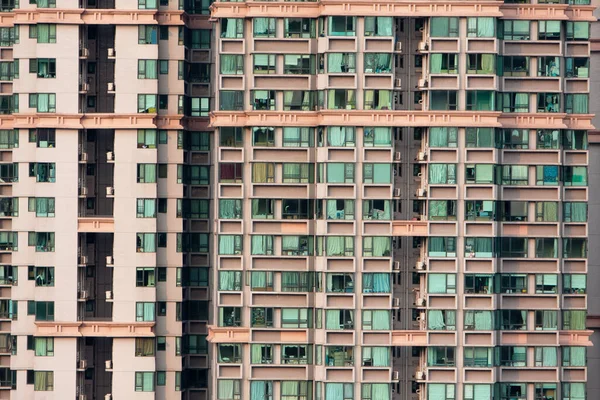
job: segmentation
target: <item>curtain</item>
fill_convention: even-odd
[[[449,164],[429,164],[429,184],[444,184],[448,183],[448,170]]]
[[[570,395],[569,400],[585,400],[586,396],[585,395],[585,383],[569,383],[570,393]],[[565,393],[563,397],[566,397],[566,393]]]
[[[386,147],[391,145],[391,128],[385,127],[377,127],[373,128],[374,140],[374,146],[379,147],[377,146]]]
[[[146,303],[143,303],[143,311],[144,321],[154,321],[155,319],[155,303],[148,302],[144,302]]]
[[[338,236],[330,236],[326,238],[326,245],[327,243],[326,252],[327,256],[341,256],[345,255],[344,237]]]
[[[239,210],[237,206],[236,207],[237,200],[233,199],[224,199],[219,201],[219,208],[220,218],[225,219],[231,219],[235,218],[239,214]]]
[[[296,381],[282,381],[281,384],[281,396],[296,396],[299,394],[298,391],[298,385]]]
[[[390,366],[390,349],[387,347],[373,347],[371,348],[373,363],[373,367],[386,367]]]
[[[473,395],[474,393],[473,399],[480,400],[491,400],[492,398],[491,389],[492,385],[482,384],[475,384],[474,386],[473,384],[474,390]]]
[[[570,365],[573,366],[585,366],[586,364],[586,348],[584,347],[569,347],[570,355]]]
[[[233,235],[221,235],[219,238],[219,254],[226,255],[231,255],[235,253],[235,240]]]
[[[529,112],[529,94],[527,93],[518,93],[515,95],[514,112]]]
[[[269,390],[269,388],[272,388],[272,381],[251,381],[250,392],[250,400],[267,400],[271,398],[272,390],[273,389]]]
[[[446,54],[435,53],[430,55],[430,73],[433,74],[440,74],[442,71],[442,66],[443,58]]]
[[[429,310],[428,313],[428,328],[432,330],[444,330],[446,325],[444,321],[444,317],[443,312],[442,310]]]
[[[251,274],[251,287],[254,288],[266,288],[267,286],[267,272],[259,271],[253,271]]]
[[[326,383],[325,400],[344,400],[343,393],[344,395],[344,384],[342,383]]]
[[[337,201],[335,200],[329,200],[328,199],[326,208],[327,218],[330,219],[344,219],[342,218],[338,218]],[[343,218],[343,213],[342,216]]]
[[[574,94],[572,98],[573,98],[573,110],[572,112],[576,114],[587,114],[589,111],[589,98],[587,94]]]
[[[346,131],[345,127],[335,126],[337,127],[329,127],[328,132],[328,142],[329,146],[336,147],[341,147],[345,146],[346,138]]]
[[[446,274],[436,274],[428,274],[428,292],[432,294],[443,294],[447,293]]]
[[[441,127],[430,127],[429,130],[429,147],[448,147],[448,129]]]
[[[234,381],[232,380],[218,380],[217,393],[217,398],[220,399],[233,399],[234,393]]]
[[[285,250],[299,251],[300,241],[300,237],[298,236],[283,236],[282,239],[282,249]]]
[[[343,53],[327,53],[328,61],[328,72],[331,73],[339,73],[344,72],[346,71],[342,71],[343,59]]]
[[[372,313],[372,330],[390,330],[390,312],[387,310],[373,310]]]
[[[474,322],[475,330],[493,330],[492,323],[492,315],[491,311],[474,311]]]
[[[45,371],[35,371],[34,374],[34,390],[37,391],[46,391],[48,387],[48,376],[49,374]]]
[[[38,43],[49,43],[49,41],[50,25],[44,24],[38,24],[37,29],[37,39]]]
[[[156,250],[156,235],[154,234],[143,234],[143,252],[155,252]]]
[[[252,242],[251,249],[252,247],[251,254],[254,255],[264,255],[268,254],[268,249],[272,248],[272,236],[260,235],[253,235],[251,241]]]
[[[272,20],[269,18],[255,18],[253,19],[254,27],[254,33],[260,35],[265,35],[269,33],[270,21]]]
[[[489,17],[478,17],[477,20],[477,37],[494,37],[494,32],[495,18]],[[469,22],[472,20],[469,18]]]
[[[446,385],[444,384],[428,384],[427,386],[428,400],[445,400],[446,398]]]
[[[392,29],[393,21],[392,17],[376,17],[377,20],[376,33],[377,36],[392,36]]]
[[[252,344],[251,349],[251,363],[254,364],[261,364],[262,362],[262,355],[263,345],[259,344]],[[252,397],[253,399],[254,400],[254,397]]]
[[[285,291],[296,291],[300,284],[299,274],[294,272],[282,272],[281,278],[281,282],[282,290]]]
[[[35,356],[46,356],[47,354],[47,339],[45,338],[35,338]]]
[[[580,203],[571,202],[573,203],[569,203],[571,208],[571,221],[576,222],[583,222],[587,221],[587,204],[583,202],[578,202]]]
[[[558,326],[558,322],[557,320],[558,316],[556,311],[543,310],[542,317],[543,330],[556,330]]]
[[[372,280],[372,287],[374,293],[390,293],[390,274],[384,273],[372,273],[374,274],[365,274],[364,277],[368,276],[370,275]]]
[[[231,18],[227,18],[222,20],[223,22],[222,26],[223,25],[225,25],[225,31],[223,37],[228,38],[236,38],[237,36],[237,19]]]
[[[326,329],[331,330],[336,330],[343,329],[340,327],[341,323],[340,316],[341,310],[326,310]]]
[[[233,289],[235,285],[235,271],[220,271],[219,274],[219,289],[222,290],[233,290]]]
[[[391,247],[391,237],[372,237],[372,255],[380,257],[385,256],[389,256]]]
[[[389,400],[390,398],[390,385],[385,383],[372,383],[371,386],[372,390],[371,395],[371,399],[376,400]]]
[[[224,74],[237,74],[238,72],[238,55],[221,55],[221,73]]]
[[[494,54],[481,54],[481,69],[482,73],[487,74],[494,74],[494,66],[496,55]]]

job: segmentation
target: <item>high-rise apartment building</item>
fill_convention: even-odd
[[[313,2],[217,2],[213,4],[215,69],[214,136],[212,179],[214,199],[212,319],[208,339],[211,345],[210,397],[216,400],[343,400],[585,400],[586,396],[586,348],[591,345],[586,327],[588,209],[588,130],[593,129],[589,103],[592,6],[586,1],[451,2],[325,1]]]
[[[9,0],[1,4],[0,29],[0,399],[75,399],[79,400],[142,399],[208,399],[207,325],[209,312],[208,280],[209,206],[209,147],[208,118],[210,91],[211,25],[207,1],[107,0],[34,0],[21,2]]]
[[[0,399],[362,400],[586,400],[586,350],[591,332],[586,330],[588,221],[588,131],[593,129],[590,100],[590,29],[594,8],[585,1],[531,3],[415,1],[230,2],[147,0],[33,0],[23,3],[5,0],[0,11]]]

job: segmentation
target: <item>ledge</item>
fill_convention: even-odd
[[[154,322],[135,322],[127,323],[107,321],[87,321],[83,322],[35,322],[36,330],[35,336],[66,337],[154,337]]]
[[[140,10],[136,9],[130,10],[102,9],[52,9],[37,8],[28,10],[24,9],[16,9],[12,12],[0,13],[0,26],[12,26],[16,24],[52,23],[69,24],[86,24],[93,25],[97,24],[128,25],[148,24],[173,25],[184,25],[183,13],[185,13],[181,10],[160,11],[156,10]]]
[[[182,129],[182,120],[183,116],[179,115],[169,116],[159,116],[155,114],[103,114],[99,113],[81,114],[53,114],[40,113],[36,114],[26,114],[4,115],[0,115],[0,129],[29,128],[44,127],[62,129],[153,129],[157,128],[162,129]]]
[[[110,217],[79,217],[78,220],[78,232],[82,233],[84,232],[91,233],[95,233],[114,232],[114,218]]]
[[[396,220],[392,222],[392,236],[428,236],[428,221],[400,221]]]
[[[230,327],[226,327],[208,326],[208,332],[207,341],[213,343],[250,343],[250,329],[241,327],[239,328]]]
[[[427,331],[413,330],[395,330],[390,333],[392,334],[391,341],[391,346],[427,346]]]

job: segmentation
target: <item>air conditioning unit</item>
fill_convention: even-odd
[[[416,192],[417,197],[425,197],[426,195],[426,190],[423,188],[418,188]]]
[[[115,90],[115,84],[113,82],[109,82],[107,85],[108,92],[114,92]]]
[[[393,380],[399,380],[400,376],[399,378],[399,371],[393,371]]]
[[[87,83],[82,83],[82,87],[81,91],[85,92],[89,91],[89,84]]]
[[[108,48],[108,57],[115,57],[115,49],[113,48]]]
[[[419,215],[419,220],[421,221],[425,221],[427,220],[427,216],[423,214]]]
[[[112,400],[112,394],[108,393],[110,394],[106,394],[104,398],[104,400]]]
[[[425,79],[419,79],[418,82],[418,87],[420,88],[424,88],[428,87],[428,81]]]
[[[426,301],[425,298],[418,298],[416,301],[416,305],[419,306],[425,306]]]
[[[393,307],[399,307],[400,305],[400,298],[393,298]]]
[[[88,192],[87,187],[82,187],[78,190],[80,191],[80,195],[83,196],[87,196]]]
[[[114,152],[110,151],[106,153],[107,161],[114,161]]]
[[[111,266],[114,265],[114,260],[113,256],[106,256],[106,264],[107,266]]]
[[[394,158],[396,161],[400,161],[401,159],[401,152],[395,152],[394,154]]]
[[[394,81],[394,83],[395,87],[399,88],[403,85],[401,85],[402,81],[400,78],[396,78]]]
[[[80,264],[85,265],[88,263],[88,257],[84,255],[83,255],[81,256],[80,257]]]
[[[87,48],[82,48],[81,51],[81,56],[85,58],[89,57],[89,49]]]
[[[398,261],[394,261],[393,264],[393,269],[396,270],[400,270],[400,262]]]
[[[85,290],[81,290],[79,294],[79,298],[82,299],[87,299],[88,297],[88,292]]]
[[[424,99],[419,99],[418,102],[419,105],[422,105],[424,101],[422,100]]]
[[[401,195],[401,189],[397,188],[395,189],[394,189],[393,193],[394,197],[400,197]]]
[[[81,161],[87,162],[88,160],[88,154],[86,152],[82,152],[80,157],[81,159]]]
[[[427,51],[428,51],[429,48],[427,42],[422,41],[418,43],[418,50],[422,52]]]
[[[87,400],[87,395],[83,394],[80,394],[78,398],[78,400]]]
[[[402,51],[402,42],[399,41],[395,43],[395,50],[398,52]]]
[[[106,195],[109,196],[114,196],[114,188],[109,186],[110,187],[106,187]]]
[[[113,292],[109,290],[105,292],[105,296],[107,300],[112,300],[113,298]]]
[[[415,375],[416,379],[419,380],[424,380],[425,378],[425,372],[423,371],[417,371]]]
[[[112,361],[113,360],[106,360],[105,363],[105,369],[108,370],[112,369],[113,366]],[[106,396],[111,396],[110,394]]]
[[[80,360],[78,364],[78,368],[81,369],[85,369],[83,370],[87,369],[87,360]]]
[[[426,153],[421,151],[422,152],[418,152],[417,156],[417,160],[420,161],[425,161],[426,159]]]
[[[415,266],[417,270],[425,270],[426,265],[425,262],[421,261],[417,261]]]

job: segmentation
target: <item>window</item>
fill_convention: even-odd
[[[468,17],[467,20],[467,37],[492,38],[495,36],[495,28],[496,22],[495,18],[489,17]]]
[[[240,127],[222,127],[219,131],[220,141],[220,145],[223,147],[243,147],[244,130]]]
[[[284,18],[284,38],[316,38],[316,20],[308,18]]]
[[[559,149],[560,145],[560,130],[545,130],[541,129],[537,131],[537,149]]]
[[[55,0],[30,0],[28,4],[36,4],[37,8],[56,8],[56,5]],[[6,2],[3,2],[3,11],[8,11],[12,10],[15,4],[17,9],[19,4],[18,0],[14,2],[10,1]],[[9,9],[5,9],[6,6],[5,3],[8,3],[12,5]]]
[[[55,217],[55,198],[45,198],[41,197],[39,198],[29,197],[28,200],[28,211],[32,212],[36,212],[36,217]],[[11,207],[12,209],[14,205],[14,213],[18,213],[18,203],[16,203]]]
[[[589,94],[565,94],[565,112],[568,114],[589,114]]]
[[[538,23],[538,40],[560,40],[561,36],[561,21],[552,21],[540,20]]]
[[[587,258],[587,238],[563,238],[563,258]]]
[[[432,347],[427,347],[427,365],[434,367],[451,367],[455,365],[455,347]]]
[[[242,349],[240,344],[218,344],[218,363],[242,363]]]
[[[363,183],[380,184],[390,184],[392,180],[392,164],[385,164],[381,163],[377,164],[367,163],[363,163]]]
[[[464,330],[477,330],[475,331],[483,330],[487,331],[495,329],[494,328],[492,311],[474,310],[466,310],[464,313]]]
[[[302,74],[306,75],[311,74],[315,74],[316,72],[315,55],[284,55],[284,74]]]
[[[151,149],[156,148],[157,140],[157,131],[154,129],[139,129],[137,132],[137,148],[141,148],[144,149],[149,148]]]
[[[242,235],[219,235],[219,253],[217,254],[224,255],[237,255],[241,254],[242,250]]]
[[[586,294],[586,274],[563,274],[563,294]]]
[[[56,94],[52,93],[29,93],[29,108],[34,108],[40,113],[56,113]]]
[[[34,391],[54,391],[54,371],[34,371]]]
[[[271,127],[252,127],[252,132],[253,146],[262,147],[271,147],[275,145],[275,139],[274,141],[275,132],[275,128]]]
[[[155,354],[155,342],[154,338],[135,338],[135,357],[153,357]]]
[[[558,202],[536,202],[536,221],[541,222],[558,222]]]
[[[500,293],[527,293],[528,280],[526,274],[500,274]]]
[[[535,354],[534,352],[535,360],[535,367],[557,367],[557,347],[535,347]],[[547,398],[542,396],[543,397],[535,397],[543,400]],[[540,385],[536,383],[536,393],[538,390],[537,385]],[[555,386],[553,390],[556,390]]]
[[[253,18],[253,34],[255,38],[269,38],[276,37],[276,18]]]
[[[491,367],[494,365],[493,348],[481,347],[463,347],[464,362],[463,363],[464,367]]]
[[[562,366],[567,367],[583,367],[587,365],[586,356],[586,347],[578,347],[562,346]]]
[[[496,143],[494,132],[493,128],[466,128],[466,147],[489,148],[495,147]],[[448,138],[448,146],[434,146],[437,147],[455,147],[453,144],[459,132],[450,130]],[[432,139],[431,132],[432,129],[437,129],[441,130],[447,128],[430,128],[429,136],[430,146],[434,147],[432,144],[432,140],[436,140],[436,144],[440,139],[440,135],[443,139],[444,135],[436,132],[433,134],[438,137],[436,139]],[[444,144],[443,140],[441,144]]]
[[[586,383],[562,383],[562,396],[563,400],[586,400]]]
[[[252,218],[259,219],[274,219],[274,205],[275,201],[272,199],[252,199]]]
[[[354,256],[354,236],[326,236],[328,237],[323,237],[325,253],[326,256],[335,257],[350,257]]]
[[[354,293],[354,274],[348,273],[326,273],[326,291],[329,293]]]
[[[430,20],[430,37],[458,37],[458,17],[432,17]]]
[[[136,287],[155,287],[155,268],[151,267],[136,267]]]
[[[370,347],[362,346],[362,365],[366,367],[387,367],[391,365],[390,347]]]
[[[327,109],[343,109],[352,110],[356,109],[356,91],[351,89],[328,89],[327,92]],[[374,95],[373,91],[370,91],[369,99],[373,102]],[[365,102],[367,101],[366,92],[365,90]],[[390,92],[388,91],[381,91],[384,92]]]
[[[235,39],[236,38],[243,38],[244,34],[244,19],[234,18],[223,18],[220,20],[221,24],[221,38]]]
[[[314,128],[292,127],[283,127],[283,147],[314,147]]]
[[[312,381],[281,381],[280,388],[281,395],[280,396],[280,400],[302,400],[309,399],[312,394]]]
[[[274,175],[275,165],[274,163],[252,163],[252,183],[274,183],[275,181]]]
[[[427,385],[427,394],[428,392],[427,400],[455,400],[455,384],[431,383]]]
[[[355,165],[352,163],[327,163],[327,183],[354,183],[354,169]]]
[[[28,243],[29,246],[36,246],[36,252],[54,252],[55,248],[55,236],[54,232],[29,232]]]
[[[392,109],[392,98],[393,98],[391,90],[364,90],[364,110],[387,110]]]
[[[240,219],[242,216],[242,200],[238,199],[219,199],[219,218],[224,219]],[[208,218],[209,216],[208,210],[209,206],[209,202],[205,200],[189,199],[182,199],[184,202],[184,208],[188,208],[189,211],[183,213],[189,216],[185,218],[190,218],[189,215],[194,216],[191,218]],[[190,202],[189,206],[185,207],[185,200],[189,200]],[[202,202],[204,203],[197,203]]]
[[[210,132],[194,132],[186,131],[185,138],[186,139],[185,148],[192,151],[209,151],[211,146],[210,145]]]
[[[35,309],[35,321],[54,321],[54,301],[36,301],[33,302]]]
[[[35,337],[34,342],[35,356],[54,356],[54,337]]]
[[[391,217],[391,200],[363,200],[363,219],[368,220],[389,220]],[[329,219],[329,213],[328,216]]]
[[[543,56],[545,57],[538,57],[538,76],[549,77],[560,77],[560,57]]]
[[[282,219],[314,219],[314,201],[311,199],[308,200],[304,199],[282,199]]]
[[[242,275],[241,271],[219,271],[219,290],[224,291],[240,291],[242,287]]]
[[[326,219],[341,220],[353,220],[355,207],[354,200],[345,200],[340,199],[336,200],[326,200]]]
[[[392,67],[393,62],[392,53],[364,53],[364,73],[391,73]]]
[[[363,145],[366,147],[390,147],[392,144],[392,133],[391,128],[387,127],[375,127],[369,128],[365,127],[363,130]]]
[[[355,127],[339,127],[333,126],[327,128],[327,145],[331,147],[354,147],[356,144],[355,131]],[[330,166],[332,164],[327,164]],[[353,171],[353,165],[352,168]]]
[[[157,60],[138,60],[138,79],[158,79],[157,72]]]
[[[269,54],[254,54],[253,58],[254,62],[254,68],[253,70],[254,74],[276,74],[276,64],[275,55]],[[240,73],[243,74],[243,65]],[[238,57],[243,57],[242,55]]]
[[[36,74],[38,78],[56,78],[56,58],[40,58],[38,59],[29,59],[29,72]]]
[[[251,308],[251,327],[273,327],[273,308]]]
[[[502,165],[502,185],[528,185],[528,171],[529,167],[521,165]]]
[[[364,17],[365,31],[365,36],[392,36],[393,27],[394,25],[393,21],[393,17]]]
[[[325,382],[325,395],[327,400],[354,400],[354,383],[329,383]]]
[[[250,271],[250,286],[252,291],[273,291],[274,287],[273,283],[273,279],[274,273],[270,271]]]
[[[327,69],[328,73],[356,73],[356,53],[327,53]]]
[[[157,109],[157,95],[153,94],[138,94],[138,113],[156,113]]]
[[[493,111],[495,104],[494,96],[495,92],[494,91],[478,90],[471,90],[466,92],[467,93],[466,108],[467,110],[488,111]]]
[[[456,164],[429,164],[429,184],[456,184]]]
[[[310,91],[294,90],[292,91],[283,91],[283,98],[284,99],[283,106],[283,110],[286,111],[296,110],[297,111],[311,111],[315,110],[316,104],[316,91]]]
[[[156,317],[155,308],[155,302],[136,302],[136,322],[146,322],[155,321],[155,315]]]
[[[138,25],[138,44],[158,44],[158,27],[154,25]]]
[[[537,165],[536,168],[536,185],[551,186],[558,185],[559,181],[559,166],[555,165],[547,165],[541,166]]]
[[[191,108],[190,112],[190,116],[197,117],[206,117],[209,115],[210,107],[210,99],[206,97],[192,97],[190,100],[190,104]],[[236,99],[236,103],[237,105],[240,99]],[[224,91],[219,92],[223,93]],[[235,106],[238,107],[240,106]]]
[[[502,23],[503,28],[502,35],[503,40],[530,40],[530,21],[526,20],[503,20]]]
[[[35,280],[35,284],[39,287],[43,287],[54,286],[54,267],[50,267],[28,266],[28,280]]]
[[[276,106],[276,95],[274,90],[252,90],[251,93],[251,99],[253,110],[275,110]]]
[[[500,400],[527,400],[527,383],[500,383]]]
[[[37,38],[37,43],[56,43],[57,35],[57,28],[56,24],[38,24],[34,25],[29,25],[29,39]]]
[[[312,328],[312,309],[304,308],[281,308],[281,328]]]
[[[457,91],[447,90],[430,90],[430,110],[442,110],[446,111],[451,110],[457,110]]]
[[[564,186],[587,186],[587,167],[569,166],[565,166],[563,169],[563,182]]]
[[[135,372],[135,392],[153,392],[154,390],[155,376],[154,372]]]
[[[0,149],[10,149],[19,147],[19,132],[18,128],[13,130],[0,130]],[[48,129],[53,131],[55,129]]]
[[[273,344],[251,344],[251,364],[273,364]]]
[[[492,221],[496,219],[495,202],[490,200],[476,200],[472,201],[465,201],[465,219],[472,221]],[[448,201],[430,200],[430,219],[432,219],[431,204],[437,204],[440,202],[456,202],[454,201]],[[456,217],[456,212],[455,210],[456,206],[454,203],[454,212],[453,216]]]
[[[551,310],[535,310],[534,315],[535,313],[535,330],[558,330],[558,312]]]
[[[499,330],[527,330],[527,311],[523,310],[499,310],[500,318],[500,325]]]
[[[136,218],[156,218],[156,207],[157,199],[137,199],[137,207]]]
[[[431,257],[456,257],[456,237],[430,237],[428,241],[428,255]]]
[[[391,314],[389,310],[362,310],[362,330],[391,330]]]
[[[520,367],[526,367],[526,347],[502,346],[496,349],[499,349],[499,366]]]
[[[536,258],[558,258],[558,244],[557,239],[551,238],[535,238]]]
[[[585,78],[589,77],[589,58],[585,57],[579,57],[573,58],[569,57],[565,59],[565,75],[567,78],[576,77],[581,78]]]
[[[582,22],[566,21],[566,40],[571,41],[585,41],[589,40],[590,36],[590,24],[587,22]]]
[[[500,257],[517,258],[522,258],[527,257],[528,250],[527,245],[527,238],[517,238],[503,237],[500,239],[501,245],[501,252]]]
[[[157,164],[137,164],[137,183],[156,183]]]
[[[330,36],[355,36],[356,22],[356,17],[350,16],[328,16],[328,25],[329,29],[328,34]]]
[[[446,274],[432,273],[427,275],[427,293],[434,294],[449,294],[456,293],[456,274]]]
[[[430,74],[458,74],[458,54],[450,53],[432,53],[430,56]]]
[[[502,69],[498,71],[499,75],[508,76],[513,76],[524,77],[529,75],[529,56],[501,56],[501,62],[498,67],[498,68]]]
[[[363,256],[368,257],[389,257],[391,254],[391,238],[387,236],[378,236],[372,237],[363,237]]]
[[[242,55],[232,55],[224,54],[220,56],[220,62],[221,74],[225,75],[229,75],[244,74],[244,60]]]
[[[496,169],[494,164],[467,164],[465,167],[465,182],[469,184],[495,184],[495,171]]]

